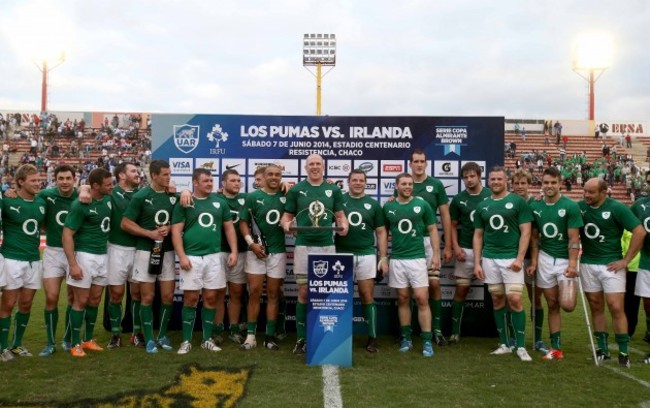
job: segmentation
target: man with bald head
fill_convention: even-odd
[[[608,335],[606,318],[604,312],[606,302],[611,315],[619,351],[618,361],[620,366],[629,367],[628,347],[629,339],[626,317],[624,311],[624,297],[626,286],[626,267],[641,248],[646,232],[640,222],[630,209],[620,202],[607,197],[607,182],[598,178],[592,178],[584,185],[584,198],[579,204],[584,223],[580,231],[582,246],[582,254],[580,268],[580,278],[589,303],[596,337],[598,345],[597,356],[599,360],[611,360],[606,339]],[[632,231],[632,236],[628,250],[622,259],[621,238],[625,230]]]
[[[336,232],[344,237],[348,231],[348,221],[343,209],[343,198],[341,190],[334,184],[328,184],[324,178],[324,160],[320,155],[312,154],[306,158],[305,169],[308,178],[296,184],[288,192],[286,198],[285,211],[282,217],[281,224],[286,233],[295,233],[291,229],[294,220],[297,227],[311,227],[316,219],[321,229],[312,229],[300,230],[297,234],[294,251],[294,275],[299,289],[296,313],[297,342],[293,350],[294,354],[305,354],[306,348],[307,286],[307,258],[309,253],[335,253],[335,249],[331,227],[334,222],[342,229]],[[310,212],[314,210],[317,201],[323,205],[325,211],[315,218]]]

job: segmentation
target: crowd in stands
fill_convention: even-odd
[[[622,135],[618,143],[608,145],[604,138],[601,145],[602,156],[592,161],[588,159],[587,151],[583,151],[579,153],[567,154],[568,137],[561,134],[562,125],[557,123],[552,128],[545,124],[545,145],[549,145],[549,136],[555,136],[556,147],[542,150],[518,151],[516,142],[505,143],[505,157],[514,159],[514,168],[508,168],[508,173],[521,168],[528,170],[532,176],[532,185],[541,185],[542,174],[545,168],[552,166],[557,168],[562,173],[562,181],[566,191],[571,191],[575,185],[583,186],[591,178],[597,177],[606,181],[611,186],[618,184],[625,185],[626,191],[632,201],[639,197],[648,195],[647,186],[643,173],[631,154],[623,154],[618,152],[618,147],[632,147],[630,135]],[[647,155],[650,157],[650,148]]]
[[[0,140],[2,144],[2,156],[0,160],[0,173],[2,192],[10,187],[17,167],[27,163],[35,165],[43,175],[42,188],[54,186],[53,171],[58,164],[69,164],[77,169],[77,183],[84,183],[90,171],[101,166],[112,172],[116,165],[124,161],[132,162],[140,168],[145,168],[151,157],[151,122],[147,122],[146,130],[142,128],[142,118],[138,115],[114,115],[111,121],[107,117],[99,128],[89,128],[83,119],[67,119],[63,122],[54,114],[29,115],[26,121],[26,115],[17,113],[4,115],[0,114]],[[29,151],[23,152],[18,161],[10,160],[11,154],[16,155],[24,141],[29,142]],[[143,174],[142,181],[147,182]]]

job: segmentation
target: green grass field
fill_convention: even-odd
[[[278,353],[259,348],[248,352],[238,351],[236,344],[225,344],[223,352],[211,354],[199,348],[196,333],[193,352],[181,357],[174,352],[161,352],[156,355],[146,355],[143,349],[128,345],[118,350],[90,353],[86,359],[75,359],[59,350],[50,359],[36,356],[45,343],[42,313],[43,295],[39,292],[24,344],[35,356],[10,363],[0,363],[0,406],[69,406],[76,407],[99,406],[231,406],[233,402],[239,407],[324,407],[322,371],[320,367],[306,367],[304,359],[291,353],[294,337],[284,340]],[[365,338],[355,337],[354,367],[338,370],[344,407],[510,406],[650,406],[650,365],[633,364],[630,370],[621,369],[613,362],[597,369],[592,361],[582,308],[579,304],[574,313],[564,315],[563,341],[565,361],[543,361],[537,353],[532,363],[521,363],[515,355],[493,356],[488,354],[496,345],[496,339],[462,338],[459,345],[437,349],[434,358],[426,359],[419,354],[420,340],[415,338],[415,350],[406,354],[397,352],[394,338],[387,336],[380,338],[381,353],[372,355],[364,351]],[[632,362],[641,357],[641,352],[650,351],[650,346],[640,341],[646,326],[642,317],[632,344]],[[98,318],[97,339],[104,346],[110,335],[101,328]],[[175,346],[180,343],[180,332],[171,332]],[[546,327],[544,337],[549,337]]]

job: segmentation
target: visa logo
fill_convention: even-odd
[[[185,169],[189,169],[190,167],[190,163],[188,162],[173,162],[172,165],[174,168]]]
[[[388,190],[389,189],[394,189],[395,187],[395,182],[384,182],[384,189]]]

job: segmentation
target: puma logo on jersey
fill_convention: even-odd
[[[125,197],[123,193],[116,191],[114,192],[121,197],[123,199],[125,199]]]
[[[307,197],[307,192],[305,191],[299,191],[299,193],[305,195],[303,196]]]
[[[52,197],[47,197],[47,200],[52,202],[53,205],[57,204],[56,203],[56,199]]]
[[[581,210],[581,214],[584,215],[586,214],[586,210]]]
[[[487,212],[489,208],[489,206],[484,206],[486,207],[482,207],[483,210]]]
[[[147,204],[148,203],[153,206],[153,199],[146,199],[144,200]]]
[[[91,209],[90,208],[89,213],[98,215],[97,209],[95,208],[96,209]]]
[[[264,201],[263,199],[261,200],[257,200],[256,198],[256,203],[261,204],[259,205],[264,205]]]
[[[389,210],[388,213],[394,215],[396,215],[394,210]]]
[[[20,213],[20,207],[16,207],[10,206],[9,209],[12,210],[16,211],[19,215]]]
[[[641,204],[642,209],[645,213],[646,207],[646,205],[645,204]]]
[[[460,201],[459,199],[459,204],[467,207],[467,200],[465,201]]]
[[[542,211],[533,211],[533,213],[537,215],[538,217],[542,217],[541,216]]]

